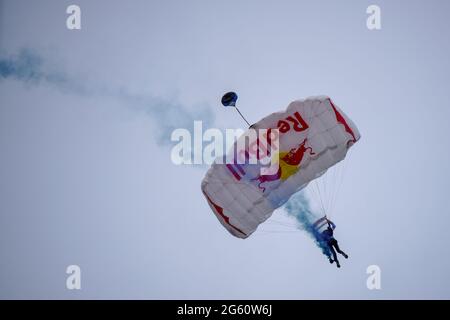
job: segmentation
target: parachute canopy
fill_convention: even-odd
[[[244,133],[230,150],[226,161],[217,161],[222,159],[216,159],[202,181],[201,188],[212,210],[223,226],[233,235],[240,238],[246,238],[256,230],[258,226],[270,217],[275,209],[283,205],[295,193],[307,186],[309,182],[321,176],[331,167],[345,158],[349,148],[361,138],[356,125],[326,96],[319,96],[295,101],[289,104],[285,111],[273,113],[254,124],[249,130],[257,130],[264,129],[268,130],[277,129],[278,146],[272,148],[269,156],[272,160],[272,170],[266,173],[262,170],[263,164],[242,163],[235,160],[230,162],[229,159],[235,159],[235,155],[240,153],[241,139],[245,139],[248,132]],[[233,93],[229,93],[224,96],[231,95],[226,101],[233,101]],[[268,144],[271,144],[270,137],[266,135]],[[244,152],[247,156],[248,144],[245,148]]]

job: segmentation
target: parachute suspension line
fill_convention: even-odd
[[[328,169],[326,173],[324,175],[329,176],[327,184],[329,184],[328,189],[325,200],[327,213],[328,217],[331,213],[332,209],[332,198],[334,193],[335,175],[336,165],[332,168]]]
[[[314,179],[310,185],[311,194],[313,195],[314,201],[322,212],[325,217],[326,213],[326,212],[322,197],[319,186],[317,182],[318,179]],[[311,126],[314,126],[316,120],[313,115],[314,115],[314,110],[313,108],[309,108],[309,115],[307,118],[311,119]]]
[[[296,225],[290,224],[286,222],[280,221],[274,219],[271,219],[267,220],[268,225],[269,223],[274,224],[285,227],[289,228],[293,228],[297,229],[298,227]]]
[[[321,189],[320,183],[321,182],[316,180],[315,182],[318,190],[321,203],[321,204],[323,208],[323,212],[325,216],[326,214],[326,208],[325,201],[325,197],[324,193],[323,188]]]
[[[342,161],[341,165],[337,168],[338,170],[336,174],[336,183],[335,181],[336,186],[335,191],[332,198],[331,210],[333,210],[335,205],[336,205],[339,193],[344,179],[348,161],[347,162],[347,157],[342,160]],[[350,150],[346,151],[349,152]]]
[[[313,199],[316,204],[319,205],[320,205],[320,198],[312,182],[311,182],[307,185],[311,187],[307,190],[309,190],[311,195],[312,195],[314,199]]]
[[[344,160],[343,166],[340,178],[340,181],[338,181],[338,186],[337,193],[339,193],[344,181],[348,165],[349,160],[348,162],[347,156]],[[335,201],[337,201],[337,197],[338,199],[337,195]]]
[[[332,169],[332,174],[333,176],[331,180],[332,180],[332,188],[331,195],[329,201],[330,202],[329,207],[329,211],[330,215],[331,215],[333,211],[334,197],[336,196],[337,184],[338,175],[341,169],[341,165],[339,164],[338,164],[333,168]]]
[[[347,166],[348,161],[347,160],[347,156],[343,161],[343,167],[340,172],[341,173],[339,178],[338,185],[336,192],[336,194],[333,205],[334,206],[337,201],[338,195],[339,193],[344,180]],[[349,152],[350,150],[346,151]]]
[[[327,191],[327,183],[328,169],[323,175],[323,180],[322,180],[324,197],[325,207],[326,213],[328,213],[329,209],[329,195]]]
[[[297,234],[303,231],[299,229],[300,230],[289,230],[285,231],[273,230],[258,230],[258,232],[255,232],[254,236],[259,236],[268,235],[276,233],[283,234]]]
[[[235,106],[234,107],[242,118],[247,124],[250,128],[251,125],[250,124],[242,114],[239,109]]]
[[[325,206],[324,208],[323,200],[320,190],[319,185],[318,187],[317,179],[315,179],[314,182],[314,184],[318,192],[319,197],[320,201],[320,203],[322,210],[323,214],[326,215]]]
[[[313,201],[314,203],[320,205],[320,198],[317,193],[315,189],[314,188],[312,183],[310,183],[309,186],[308,190],[310,194],[311,196],[312,194]]]
[[[317,196],[316,192],[313,187],[311,183],[307,186],[309,186],[308,190],[310,195],[311,195],[315,203],[319,203],[318,194]]]

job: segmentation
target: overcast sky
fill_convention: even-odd
[[[447,203],[450,177],[449,44],[448,1],[205,1],[46,1],[0,0],[0,298],[124,298],[155,299],[172,298],[305,299],[450,298],[450,260],[448,253],[450,214]],[[205,120],[205,126],[224,129],[244,126],[236,113],[219,105],[221,95],[230,89],[239,92],[241,109],[252,122],[286,107],[292,100],[317,94],[328,94],[356,124],[363,136],[348,155],[345,177],[332,215],[340,245],[350,256],[339,270],[326,259],[303,232],[263,232],[273,230],[270,222],[245,241],[232,237],[219,223],[201,194],[200,183],[208,167],[176,166],[171,161],[171,129],[191,126],[194,120]],[[82,290],[66,290],[66,266],[76,264],[82,269]],[[381,7],[382,30],[371,31],[366,28],[366,9],[372,3]],[[66,29],[66,7],[75,3],[81,7],[82,30]],[[381,268],[381,290],[366,289],[366,267],[375,264]],[[282,209],[275,211],[274,220],[289,221]]]

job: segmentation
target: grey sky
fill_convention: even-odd
[[[447,16],[449,1],[32,1],[0,1],[0,58],[18,54],[24,48],[43,57],[46,72],[59,72],[90,88],[94,94],[83,94],[69,86],[63,88],[45,80],[35,83],[7,77],[0,80],[0,298],[262,298],[274,299],[341,298],[373,299],[380,298],[450,298],[450,260],[447,255],[449,211],[446,200],[450,176],[448,75],[450,71]],[[284,107],[293,99],[320,94],[327,94],[356,122],[363,138],[350,151],[345,179],[332,218],[337,223],[336,236],[351,258],[339,270],[329,264],[309,238],[303,233],[258,233],[245,241],[231,237],[214,217],[200,191],[200,182],[206,170],[171,164],[169,134],[163,142],[167,117],[176,124],[206,117],[220,128],[234,128],[243,124],[233,111],[218,107],[221,94],[232,89],[238,91],[243,112],[253,121]],[[77,263],[82,268],[82,291],[70,291],[65,288],[65,267]],[[82,8],[82,31],[70,31],[65,28],[66,6],[75,3]],[[369,31],[366,27],[366,7],[372,3],[381,6],[382,31]],[[382,291],[369,291],[366,287],[366,268],[375,263],[382,269]],[[175,104],[193,118],[188,121],[177,111],[161,119],[165,103]],[[135,108],[134,102],[120,97],[125,92],[128,97],[144,97]],[[282,220],[284,214],[281,210],[274,212]]]

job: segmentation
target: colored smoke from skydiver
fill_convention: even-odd
[[[289,216],[293,217],[296,220],[298,228],[305,231],[314,241],[318,247],[322,250],[323,254],[327,256],[328,248],[326,244],[318,239],[316,230],[314,227],[314,222],[321,218],[320,215],[313,210],[307,197],[304,191],[300,191],[292,196],[290,198],[283,208]]]

